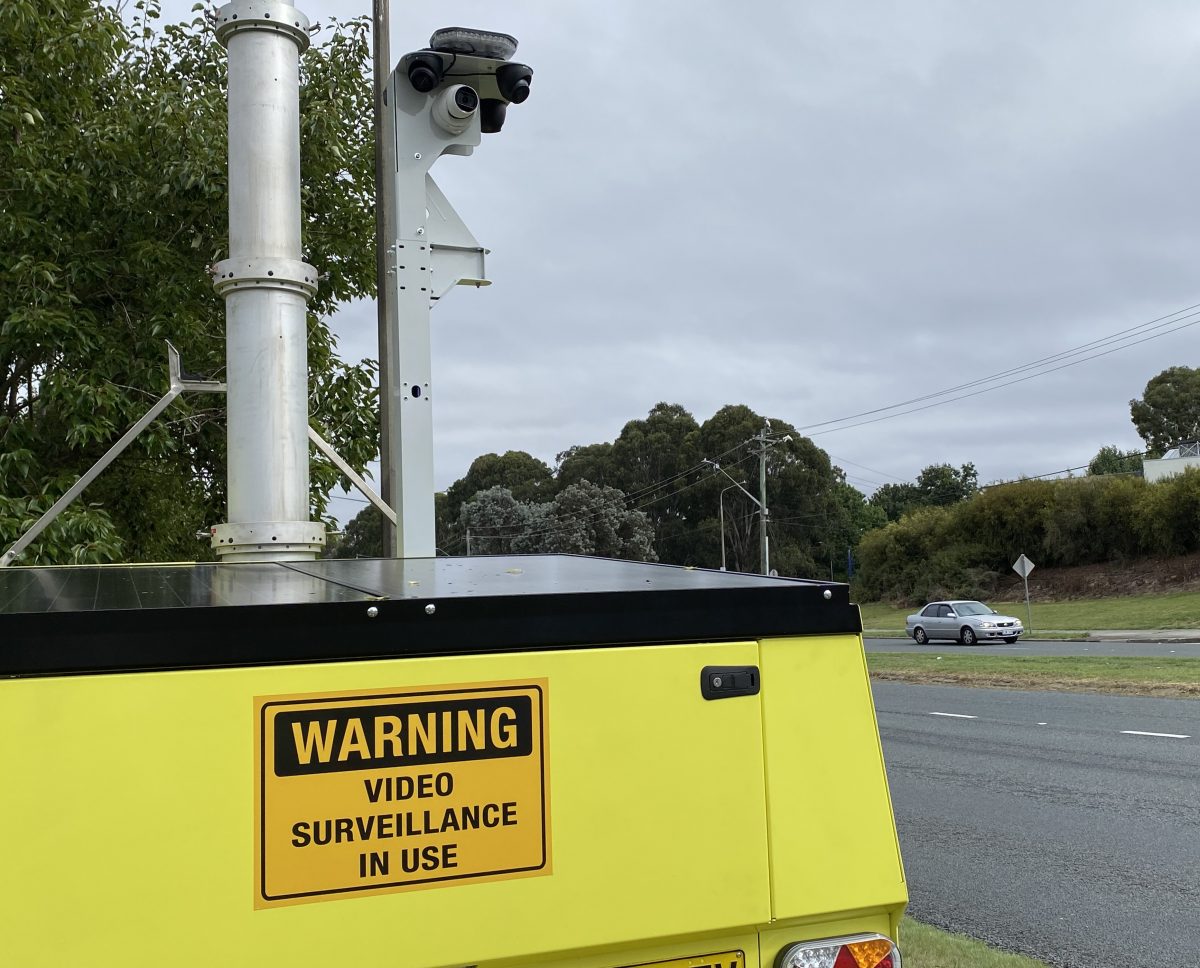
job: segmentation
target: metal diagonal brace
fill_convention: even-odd
[[[318,432],[310,425],[308,429],[308,436],[311,442],[333,463],[384,516],[394,527],[396,523],[396,515],[394,510],[370,487],[362,477],[353,470],[350,466]]]
[[[0,557],[0,568],[9,566],[109,465],[146,428],[183,392],[206,393],[225,393],[227,388],[223,382],[183,376],[178,351],[167,341],[169,368],[169,391],[134,425]],[[396,514],[371,487],[349,465],[317,431],[309,427],[308,436],[315,446],[345,474],[372,504],[394,525],[396,520]]]
[[[65,493],[0,557],[0,567],[7,567],[60,515],[106,467],[183,392],[215,393],[225,391],[225,384],[218,381],[191,379],[186,379],[182,376],[178,351],[167,341],[170,387],[167,393],[136,423]]]

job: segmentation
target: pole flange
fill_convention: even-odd
[[[315,296],[318,288],[318,274],[314,267],[301,261],[281,258],[259,258],[255,259],[225,259],[213,265],[214,286],[218,294],[223,295],[241,289],[277,289],[302,294],[307,300]]]
[[[310,46],[310,20],[293,5],[275,0],[236,0],[221,7],[217,12],[216,41],[228,48],[228,39],[235,33],[251,30],[268,30],[284,33],[295,41],[301,54]]]
[[[304,552],[318,555],[325,545],[325,531],[322,522],[257,522],[253,523],[225,523],[211,527],[211,547],[221,561],[278,560],[278,552]]]

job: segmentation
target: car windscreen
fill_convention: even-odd
[[[959,615],[982,615],[991,614],[992,610],[982,603],[973,601],[955,603],[954,607]]]

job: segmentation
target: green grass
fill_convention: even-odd
[[[935,646],[927,653],[868,653],[867,660],[872,678],[920,683],[1030,689],[1044,689],[1186,698],[1200,698],[1200,659],[1143,657],[1026,657],[967,654],[940,654]]]
[[[1061,602],[1032,603],[1032,629],[1036,632],[1059,630],[1132,629],[1200,629],[1200,591],[1171,594],[1117,597]],[[904,630],[906,616],[918,610],[914,608],[897,608],[881,603],[861,604],[864,628]],[[988,601],[989,605],[999,611],[1026,620],[1025,602]]]
[[[906,917],[901,923],[900,946],[904,968],[1048,968],[1043,962],[1022,956],[998,951],[966,936],[943,932]]]

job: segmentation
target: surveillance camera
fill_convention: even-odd
[[[533,72],[527,65],[516,63],[505,63],[496,69],[496,80],[501,96],[509,102],[519,104],[524,102],[529,96]]]
[[[434,90],[442,81],[444,74],[444,68],[442,60],[438,55],[430,52],[419,52],[412,55],[407,70],[408,77],[413,89],[420,93],[428,93]]]
[[[484,99],[481,117],[481,133],[496,133],[501,130],[506,119],[507,103],[501,99],[493,98]]]
[[[468,128],[479,107],[480,99],[473,87],[458,83],[447,88],[437,95],[432,107],[432,116],[435,122],[448,133],[456,135],[461,134]]]

